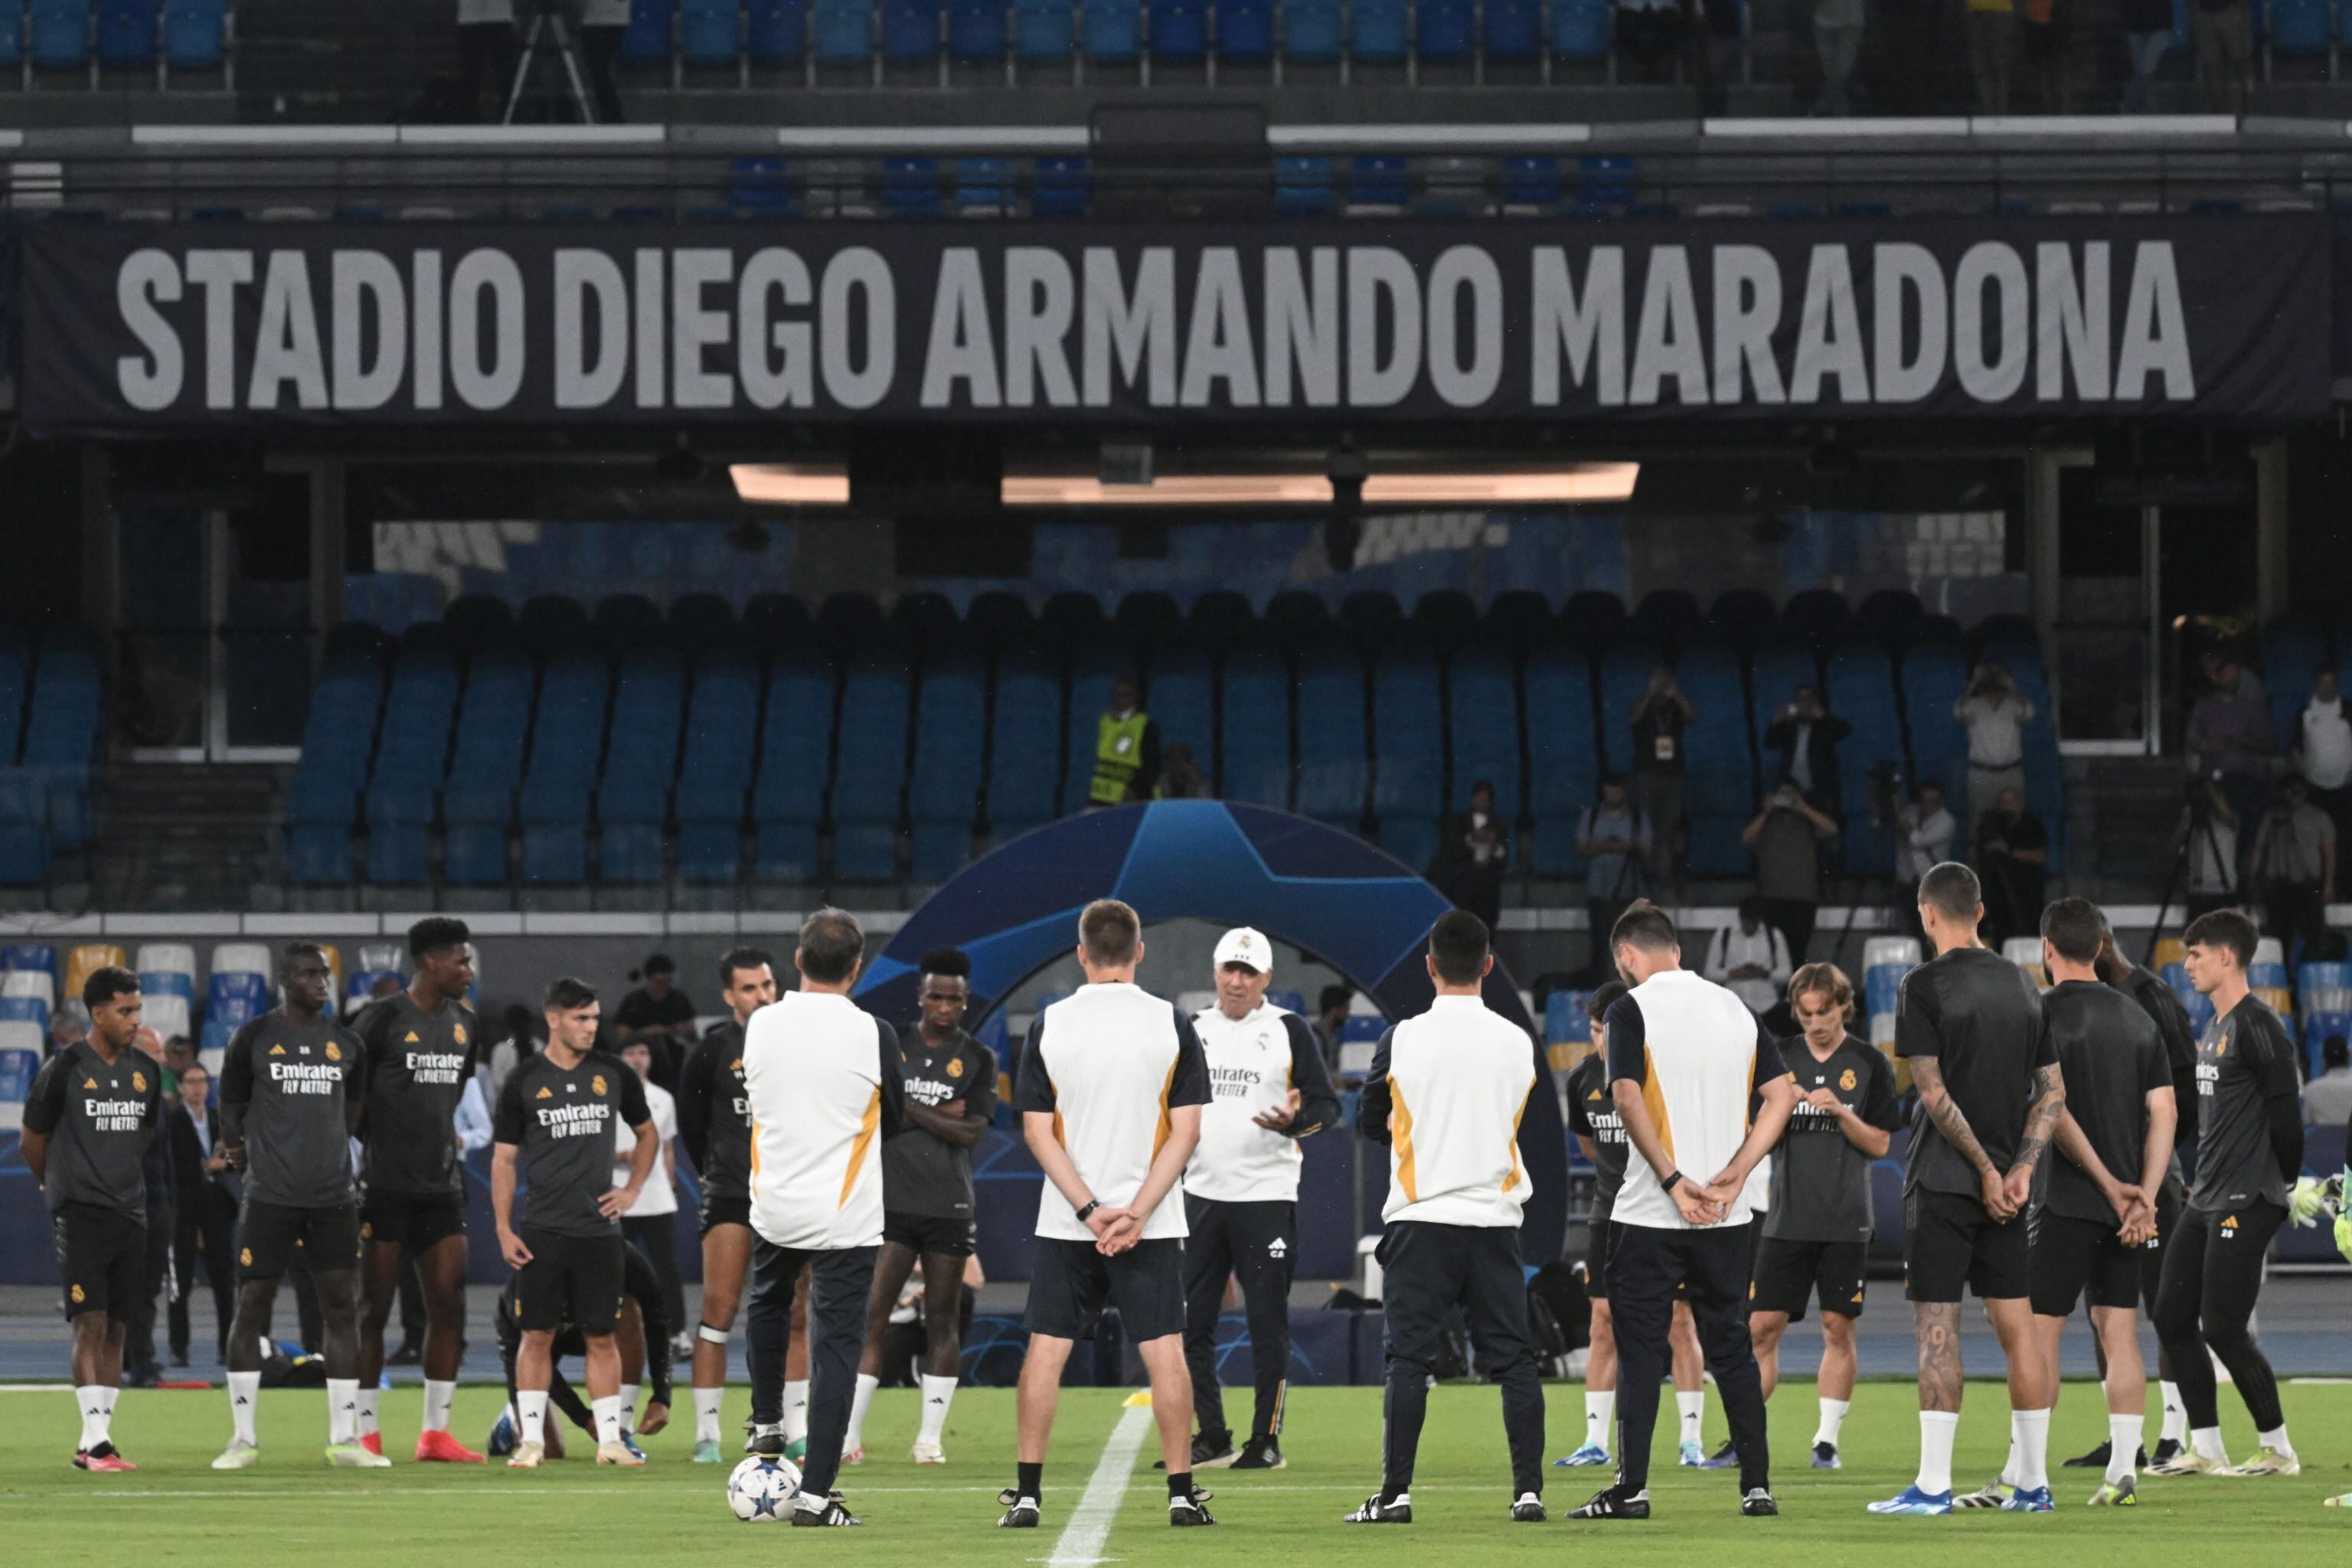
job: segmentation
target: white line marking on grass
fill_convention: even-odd
[[[1100,1555],[1111,1525],[1129,1483],[1146,1436],[1153,1427],[1154,1415],[1148,1405],[1131,1405],[1125,1409],[1108,1439],[1086,1489],[1046,1562],[1054,1568],[1078,1568],[1118,1561]]]

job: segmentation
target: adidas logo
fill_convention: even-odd
[[[947,1399],[943,1397],[935,1397],[927,1402],[931,1405],[943,1405],[948,1403]]]
[[[1280,1258],[1287,1257],[1287,1246],[1285,1237],[1276,1237],[1268,1244],[1267,1256],[1274,1258]]]
[[[282,1057],[287,1053],[282,1044],[274,1044],[268,1054],[273,1057]]]
[[[247,1396],[243,1395],[238,1395],[234,1403],[238,1406],[243,1406],[250,1404],[250,1399]]]
[[[404,1044],[420,1044],[419,1037],[415,1031],[410,1030],[405,1035]]]
[[[551,1090],[543,1086],[537,1093],[536,1098],[541,1100],[551,1099]]]

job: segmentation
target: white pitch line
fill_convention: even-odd
[[[1082,1568],[1112,1561],[1101,1555],[1113,1521],[1129,1484],[1144,1439],[1154,1425],[1153,1412],[1147,1405],[1126,1407],[1108,1439],[1086,1489],[1047,1560],[1050,1568]]]

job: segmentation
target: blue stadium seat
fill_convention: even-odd
[[[970,156],[956,160],[953,202],[960,213],[966,215],[1002,213],[1011,207],[1013,201],[1010,160],[999,157]]]
[[[894,216],[911,218],[937,218],[944,213],[938,163],[929,157],[893,157],[885,159],[882,194],[885,208]]]
[[[1013,0],[1013,21],[1015,59],[1025,64],[1057,65],[1070,61],[1075,48],[1076,12],[1071,0]]]
[[[0,0],[0,67],[16,67],[21,65],[25,57],[25,0]]]
[[[1130,64],[1140,57],[1142,19],[1139,0],[1081,0],[1081,20],[1084,54],[1088,61],[1103,64]]]
[[[1942,644],[1929,642],[1913,647],[1904,657],[1900,677],[1914,780],[1939,782],[1957,816],[1965,813],[1968,789],[1966,731],[1953,714],[1953,707],[1964,692],[1969,677],[1966,658],[1959,648]]]
[[[2270,0],[2256,12],[2267,11],[2269,50],[2288,58],[2305,58],[2327,53],[2332,47],[2334,35],[2333,0]]]
[[[1004,0],[950,0],[948,14],[948,51],[950,58],[961,63],[992,64],[1003,62],[1007,47],[1007,10]]]
[[[729,207],[738,214],[768,217],[785,217],[798,215],[797,190],[791,177],[789,165],[784,159],[770,157],[740,157],[730,161],[730,182],[727,193]]]
[[[1484,21],[1484,48],[1489,63],[1523,62],[1538,59],[1543,43],[1542,0],[1486,0]]]
[[[631,0],[629,18],[620,43],[619,58],[624,63],[635,66],[667,64],[671,55],[674,20],[678,0]]]
[[[514,650],[498,650],[478,656],[469,668],[444,798],[444,875],[448,880],[469,885],[501,884],[508,877],[507,833],[521,773],[523,740],[529,730],[535,673],[529,659]]]
[[[1276,161],[1276,198],[1277,214],[1290,217],[1328,216],[1332,206],[1332,165],[1329,157],[1316,155],[1278,156]]]
[[[929,65],[938,58],[942,27],[942,7],[940,0],[881,0],[880,12],[881,52],[887,64],[907,67]]]
[[[1471,785],[1480,778],[1490,780],[1495,786],[1496,808],[1507,825],[1517,821],[1523,800],[1517,696],[1512,663],[1501,647],[1482,644],[1462,649],[1450,661],[1447,671],[1447,721],[1452,801],[1458,805],[1466,804]]]
[[[1284,658],[1274,649],[1260,647],[1229,654],[1222,671],[1222,731],[1220,746],[1220,794],[1223,798],[1284,809],[1289,805],[1292,775],[1290,672]]]
[[[1208,24],[1207,0],[1152,0],[1148,11],[1149,44],[1155,64],[1189,65],[1200,63],[1206,57]]]
[[[288,789],[288,820],[290,826],[336,830],[346,837],[357,815],[383,699],[383,672],[371,655],[352,650],[330,656],[315,690],[304,731],[302,754]],[[332,859],[324,853],[325,832],[305,833],[304,852],[319,866]]]
[[[1275,6],[1271,0],[1218,0],[1215,10],[1215,38],[1217,57],[1223,63],[1255,64],[1270,60],[1274,52]]]
[[[978,812],[986,741],[986,670],[975,655],[953,651],[932,661],[925,669],[919,695],[913,738],[915,752],[908,788],[910,874],[917,882],[934,883],[945,880],[969,860],[973,826]]]
[[[1874,644],[1852,644],[1833,651],[1827,662],[1827,699],[1831,710],[1852,724],[1851,733],[1837,747],[1840,784],[1841,857],[1847,870],[1879,875],[1892,873],[1893,840],[1888,828],[1871,823],[1871,770],[1874,764],[1891,763],[1899,769],[1903,757],[1903,740],[1896,710],[1894,676],[1885,648]]]
[[[677,853],[679,876],[691,883],[723,884],[735,881],[740,859],[740,842],[757,737],[760,674],[747,653],[723,649],[709,654],[698,665],[675,803],[678,828]]]
[[[1582,62],[1607,60],[1612,48],[1614,13],[1612,0],[1552,0],[1550,17],[1550,47],[1555,59]]]
[[[226,32],[226,0],[166,0],[163,15],[163,47],[166,63],[174,69],[216,69],[223,64]]]
[[[1706,877],[1746,877],[1753,861],[1738,835],[1754,812],[1757,798],[1741,672],[1737,656],[1722,646],[1705,642],[1685,651],[1677,667],[1677,681],[1697,714],[1684,734],[1686,867],[1694,874]]]
[[[1360,658],[1351,649],[1324,646],[1301,657],[1297,696],[1297,813],[1357,832],[1364,811],[1368,776],[1364,671]]]
[[[379,747],[364,805],[369,834],[368,865],[371,880],[404,882],[426,880],[430,874],[430,834],[447,760],[459,689],[457,664],[446,648],[420,645],[403,653],[385,698],[382,728],[385,742]]]
[[[610,674],[602,656],[582,648],[555,654],[544,672],[519,802],[523,875],[527,881],[572,883],[587,879],[587,826],[604,732]]]
[[[1444,724],[1438,666],[1431,651],[1408,642],[1385,648],[1375,658],[1373,671],[1373,808],[1381,847],[1416,869],[1428,866],[1436,847],[1438,819],[1444,809]]]
[[[1032,216],[1042,218],[1086,216],[1090,202],[1091,177],[1088,159],[1077,156],[1041,157],[1035,161],[1030,204]]]
[[[679,0],[677,37],[680,58],[686,65],[705,68],[733,66],[737,63],[741,48],[741,17],[738,0]]]
[[[1403,207],[1410,201],[1410,178],[1405,158],[1390,154],[1359,154],[1350,161],[1346,203],[1351,207]]]
[[[1530,658],[1526,672],[1526,730],[1529,753],[1530,806],[1536,822],[1527,864],[1540,877],[1580,876],[1583,865],[1575,853],[1576,827],[1580,814],[1598,797],[1598,772],[1593,754],[1594,728],[1591,668],[1582,655],[1573,649],[1555,647],[1541,650]]]
[[[30,645],[20,632],[9,627],[0,631],[0,766],[11,765],[16,761],[22,745],[23,717],[30,685],[32,656]]]
[[[88,0],[29,0],[29,55],[35,67],[54,69],[83,68],[88,63],[91,14]]]
[[[752,786],[752,815],[757,825],[754,848],[755,870],[763,880],[812,881],[816,875],[816,848],[832,750],[835,696],[832,668],[811,654],[781,656],[772,671],[762,721],[760,767]]]
[[[992,839],[998,844],[1052,819],[1055,811],[1061,738],[1061,700],[1058,675],[1041,655],[1026,651],[1006,655],[996,663],[990,736],[985,810]]]
[[[1340,0],[1284,0],[1280,18],[1283,57],[1291,63],[1307,65],[1333,64],[1339,60],[1343,47],[1344,27]]]
[[[152,66],[156,58],[158,40],[158,0],[98,0],[96,21],[97,36],[96,53],[100,65],[110,68],[133,68]]]
[[[896,877],[901,799],[905,788],[909,726],[912,717],[904,650],[885,642],[862,649],[845,677],[840,709],[838,754],[832,791],[835,876],[845,881],[882,882]]]
[[[1066,701],[1066,731],[1064,775],[1058,810],[1064,816],[1084,809],[1088,801],[1097,754],[1100,718],[1108,709],[1113,680],[1129,668],[1123,653],[1111,642],[1087,642],[1071,658]]]
[[[1646,645],[1612,647],[1604,653],[1600,668],[1600,721],[1605,768],[1622,773],[1631,771],[1633,744],[1630,718],[1662,657],[1657,649]]]
[[[686,707],[686,676],[682,660],[667,647],[646,646],[629,653],[622,661],[613,705],[612,731],[623,742],[609,748],[595,809],[602,828],[600,878],[608,882],[649,882],[662,879],[665,850],[663,829],[669,816],[670,789],[677,771],[680,741],[679,719]]]
[[[36,771],[19,768],[0,768],[0,884],[26,887],[46,880],[50,862],[47,779]]]
[[[53,848],[69,851],[82,849],[90,835],[89,782],[99,738],[102,661],[94,638],[76,627],[58,627],[44,633],[38,649],[20,761],[27,770],[37,770],[48,783],[48,823]]]
[[[817,64],[828,66],[866,66],[872,59],[875,15],[870,0],[814,0],[811,15],[809,47]]]
[[[800,64],[807,48],[809,0],[749,0],[746,15],[745,49],[752,64],[765,66]]]
[[[1162,650],[1152,661],[1144,705],[1159,727],[1163,746],[1186,745],[1204,778],[1216,778],[1217,738],[1215,726],[1213,670],[1208,654],[1196,647],[1180,646]]]
[[[1469,59],[1475,46],[1477,0],[1417,0],[1414,11],[1416,53],[1423,62],[1449,63]]]
[[[1521,155],[1504,158],[1501,167],[1501,200],[1506,208],[1550,208],[1559,205],[1563,189],[1558,158],[1547,155]]]
[[[1410,0],[1350,0],[1348,46],[1350,57],[1359,63],[1382,64],[1402,62],[1408,52]]]

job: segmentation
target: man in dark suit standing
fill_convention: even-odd
[[[1761,739],[1764,750],[1780,754],[1776,776],[1792,779],[1807,799],[1824,811],[1835,812],[1839,799],[1836,745],[1852,732],[1850,722],[1828,714],[1818,689],[1809,684],[1797,685],[1792,699],[1774,712]]]
[[[200,1251],[215,1307],[216,1351],[225,1365],[228,1331],[235,1307],[234,1236],[237,1208],[234,1173],[220,1148],[218,1123],[208,1102],[212,1082],[202,1065],[191,1065],[179,1074],[180,1104],[168,1113],[166,1127],[177,1196],[173,1262],[175,1282],[169,1307],[169,1343],[173,1366],[188,1365],[191,1332],[188,1301]]]

